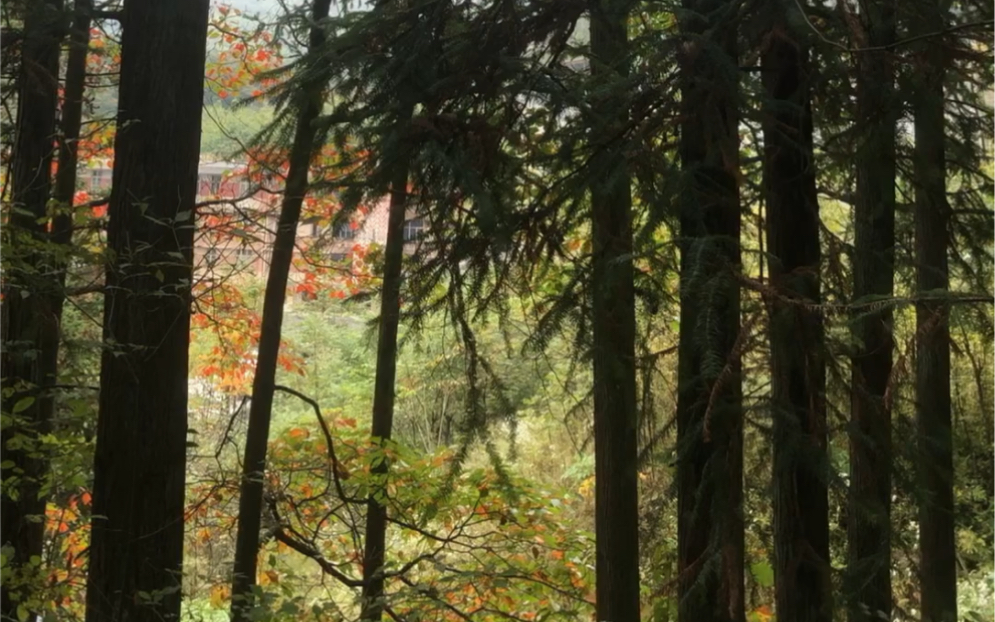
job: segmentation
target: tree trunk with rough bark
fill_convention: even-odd
[[[947,61],[942,41],[926,41],[917,51],[915,73],[918,82],[912,100],[915,140],[914,155],[914,192],[916,289],[920,299],[916,305],[916,345],[915,376],[920,488],[919,527],[921,606],[923,622],[955,622],[957,618],[957,580],[953,477],[953,451],[951,403],[949,305],[945,299],[949,285],[948,251],[950,210],[946,195],[944,88]],[[948,22],[945,0],[926,0],[915,7],[922,12],[914,16],[913,31],[919,33],[935,32]]]
[[[392,436],[395,394],[396,364],[404,240],[404,226],[407,201],[408,156],[402,152],[391,186],[380,313],[372,423],[372,441],[381,453]],[[377,622],[382,619],[384,609],[385,583],[384,575],[387,521],[386,496],[386,484],[389,468],[389,461],[384,454],[381,461],[370,470],[374,478],[383,482],[371,492],[368,502],[364,547],[362,610],[361,620],[365,622]]]
[[[17,573],[5,579],[0,592],[0,614],[17,619],[17,606],[32,599],[32,586],[45,579],[29,561],[42,553],[46,502],[45,481],[49,474],[49,459],[38,438],[50,431],[55,399],[49,387],[56,383],[59,325],[60,281],[52,276],[52,263],[58,258],[46,226],[55,140],[60,45],[63,14],[60,0],[37,1],[26,4],[17,88],[18,104],[10,176],[12,206],[4,233],[5,257],[2,352],[3,397],[2,408],[5,420],[0,440],[4,461],[12,466],[3,469],[6,490],[0,502],[0,544],[10,548],[6,571]]]
[[[892,308],[889,303],[875,302],[875,298],[891,298],[894,286],[896,143],[896,123],[900,108],[895,98],[893,52],[887,49],[857,55],[857,186],[855,210],[854,276],[852,326],[854,352],[851,359],[850,482],[847,513],[848,559],[845,590],[849,622],[866,622],[890,618],[892,606],[891,566],[891,396],[893,344]],[[895,40],[895,8],[893,0],[869,4],[860,21],[869,47],[887,46]]]
[[[306,85],[298,95],[301,99],[290,155],[286,185],[273,246],[263,304],[260,338],[252,391],[240,490],[238,522],[232,588],[232,617],[234,622],[248,622],[253,605],[253,589],[256,584],[257,560],[259,549],[268,440],[282,330],[283,312],[301,208],[309,186],[308,177],[311,160],[316,150],[317,131],[313,125],[321,111],[325,84],[319,80]],[[309,34],[309,53],[320,48],[326,37],[321,21],[328,17],[331,0],[314,0],[311,17],[314,23]]]
[[[632,205],[628,167],[620,147],[627,118],[627,102],[622,89],[611,88],[592,106],[599,113],[592,129],[592,147],[597,151],[591,162],[591,193],[593,249],[593,326],[596,564],[597,619],[609,622],[636,622],[640,621],[638,525],[637,428],[635,348],[635,316]],[[596,0],[591,3],[590,45],[592,76],[611,83],[628,74],[627,0]]]
[[[86,597],[86,622],[178,620],[180,611],[184,529],[189,335],[194,229],[208,11],[208,0],[126,0],[123,6],[119,100],[112,190],[109,206],[108,245],[101,382],[95,456],[91,539]]]
[[[820,308],[820,221],[813,160],[813,125],[810,97],[809,51],[803,36],[790,26],[804,21],[802,15],[790,14],[796,7],[769,2],[771,28],[767,32],[761,54],[762,74],[766,97],[763,114],[764,156],[764,184],[771,293],[767,298],[770,317],[771,407],[773,422],[774,533],[775,555],[775,600],[778,619],[796,622],[830,622],[832,618],[832,591],[829,560],[828,477],[825,390],[824,332]]]
[[[740,267],[740,212],[738,182],[738,136],[737,3],[718,0],[685,0],[681,31],[687,35],[682,62],[682,115],[680,156],[687,182],[681,201],[680,232],[681,266],[677,423],[678,437],[678,529],[679,621],[741,622],[744,618],[743,459],[743,421],[739,351],[736,344],[740,329],[740,291],[737,277]]]
[[[85,92],[86,66],[90,37],[92,0],[76,0],[74,7],[74,16],[69,35],[69,46],[66,64],[65,87],[61,115],[58,166],[55,178],[53,197],[61,209],[52,222],[53,240],[60,244],[67,245],[71,243],[73,220],[72,204],[76,189],[78,161],[78,144],[82,123],[82,116]],[[63,269],[59,274],[64,284],[65,273]]]

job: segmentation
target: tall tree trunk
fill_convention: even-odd
[[[183,550],[187,415],[187,379],[194,226],[208,10],[208,0],[125,0],[122,19],[121,72],[112,192],[109,207],[108,243],[101,384],[94,470],[93,515],[86,599],[87,622],[176,620],[179,616]]]
[[[740,292],[737,277],[740,265],[740,209],[737,177],[738,151],[737,3],[720,0],[685,0],[682,32],[689,35],[684,47],[680,157],[688,183],[681,202],[681,325],[679,341],[677,422],[678,432],[678,535],[679,621],[744,621],[744,551],[742,506],[743,442],[740,355],[735,346],[740,328]]]
[[[324,83],[318,78],[303,86],[298,96],[301,102],[290,153],[286,185],[273,246],[263,305],[260,339],[252,392],[240,490],[238,523],[232,589],[232,622],[248,622],[253,604],[252,592],[256,579],[263,501],[263,479],[266,467],[268,441],[282,328],[283,312],[289,275],[303,200],[307,192],[310,163],[317,148],[315,121],[322,110]],[[309,36],[309,54],[314,54],[323,44],[326,37],[322,21],[328,17],[331,0],[314,0],[311,12],[313,23]]]
[[[628,0],[598,0],[591,3],[590,42],[592,77],[616,84],[592,104],[598,115],[592,129],[592,145],[597,154],[592,158],[591,189],[593,250],[593,343],[596,528],[596,607],[598,620],[614,622],[637,622],[640,618],[639,587],[636,373],[635,364],[635,314],[632,205],[628,168],[621,144],[627,118],[627,96],[616,82],[628,74],[627,20],[629,4]]]
[[[919,517],[922,622],[953,622],[957,620],[955,523],[954,514],[950,363],[949,306],[944,298],[949,286],[948,253],[949,207],[946,197],[944,86],[946,59],[942,41],[934,39],[925,42],[918,50],[914,72],[918,79],[912,103],[914,119],[915,244],[916,286],[920,299],[916,305],[916,406],[921,494]],[[927,0],[915,6],[922,12],[915,16],[914,32],[919,33],[935,32],[948,22],[944,0]]]
[[[767,5],[773,12],[761,59],[766,99],[763,123],[764,147],[764,185],[772,294],[769,298],[772,414],[774,431],[773,450],[776,614],[779,620],[829,622],[832,618],[828,516],[824,336],[820,303],[820,225],[813,158],[813,128],[809,84],[809,53],[805,41],[790,26],[802,22],[803,16],[785,14],[800,10],[792,4],[773,1]]]
[[[71,244],[73,223],[72,204],[76,189],[78,161],[78,144],[80,136],[85,89],[86,67],[91,24],[92,0],[75,0],[74,15],[69,38],[69,48],[67,56],[64,95],[61,114],[58,167],[55,178],[53,197],[59,206],[59,212],[53,220],[52,234],[55,242],[65,245]],[[64,285],[65,271],[60,269],[60,278]],[[62,299],[58,307],[61,314]]]
[[[54,256],[46,227],[51,186],[51,170],[55,139],[59,52],[63,16],[61,0],[26,3],[18,83],[18,103],[11,175],[12,205],[4,241],[17,255],[12,263],[5,252],[7,276],[4,285],[4,324],[2,366],[4,396],[1,404],[5,417],[11,417],[2,430],[3,459],[14,466],[3,470],[5,488],[0,507],[0,545],[12,547],[7,570],[18,570],[18,578],[7,577],[0,591],[0,614],[15,617],[19,604],[32,598],[33,587],[41,580],[29,559],[42,555],[46,498],[44,483],[49,471],[49,459],[38,438],[50,430],[54,399],[49,387],[56,382],[59,320],[53,305],[60,283],[50,275]]]
[[[400,309],[400,292],[404,242],[403,236],[407,200],[408,156],[402,151],[395,176],[391,183],[391,188],[380,312],[372,427],[372,442],[382,450],[392,434],[394,407],[398,329]],[[363,571],[362,616],[363,622],[379,622],[382,618],[385,593],[384,567],[386,542],[387,512],[384,503],[389,465],[388,458],[384,457],[372,470],[374,481],[380,483],[370,494],[367,510]],[[404,114],[405,123],[411,114]]]
[[[891,418],[890,391],[893,349],[891,305],[874,302],[873,298],[893,296],[894,279],[896,143],[896,120],[900,109],[895,100],[893,52],[886,49],[857,55],[857,152],[857,191],[855,205],[854,291],[852,300],[858,305],[853,314],[854,351],[851,363],[850,483],[848,503],[848,546],[847,593],[849,622],[890,619],[892,604],[891,569]],[[895,0],[878,3],[868,3],[866,13],[861,16],[868,47],[889,46],[895,39]]]

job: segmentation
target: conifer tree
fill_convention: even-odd
[[[59,157],[52,196],[60,207],[52,226],[56,243],[66,245],[71,242],[72,230],[72,204],[77,182],[79,142],[84,104],[87,55],[89,50],[92,4],[92,0],[75,0],[73,20],[69,31],[68,50],[66,57],[65,86],[60,118]],[[62,271],[63,285],[65,275]]]
[[[363,585],[361,597],[361,619],[365,622],[380,622],[385,610],[385,590],[387,514],[387,481],[390,465],[388,452],[393,430],[403,260],[404,256],[404,227],[407,215],[409,171],[412,159],[411,120],[418,88],[405,79],[405,67],[413,58],[409,56],[410,50],[421,48],[420,39],[433,36],[435,18],[427,23],[423,18],[424,4],[402,12],[402,16],[423,26],[396,40],[394,48],[386,51],[390,57],[387,82],[393,85],[393,110],[387,114],[386,132],[378,144],[379,165],[373,176],[389,179],[389,202],[378,327],[371,435],[378,457],[371,470],[378,479],[371,488],[367,504],[363,565]],[[450,13],[447,2],[427,6],[428,13],[436,18]]]
[[[630,6],[628,0],[597,0],[590,4],[590,35],[591,75],[601,88],[592,105],[597,120],[592,128],[591,199],[593,245],[591,287],[593,300],[591,324],[593,333],[596,532],[597,619],[614,622],[637,622],[640,618],[639,584],[637,444],[635,341],[636,334],[633,256],[633,215],[629,173],[623,149],[628,95],[620,86],[628,72],[627,22]]]
[[[183,552],[189,343],[195,199],[197,183],[208,9],[207,0],[165,0],[159,3],[128,0],[123,5],[119,101],[112,192],[109,206],[108,245],[101,382],[94,470],[91,540],[86,596],[86,619],[90,622],[127,619],[134,622],[179,619]]]
[[[900,108],[895,96],[893,51],[887,48],[895,41],[895,7],[893,2],[869,3],[856,26],[855,44],[869,49],[856,53],[856,190],[854,210],[853,300],[854,307],[851,373],[850,474],[848,518],[848,580],[846,586],[849,622],[890,618],[892,603],[891,574],[891,396],[894,392],[892,375],[893,328],[891,303],[881,301],[894,295],[896,172],[896,121]]]
[[[948,59],[945,47],[936,38],[927,40],[915,50],[916,90],[912,97],[915,145],[913,154],[916,288],[917,292],[916,319],[915,386],[920,481],[919,526],[921,609],[923,622],[954,622],[957,618],[957,586],[951,406],[951,377],[948,291],[950,287],[948,258],[950,210],[947,198],[946,131],[944,84]],[[917,34],[935,33],[949,21],[946,0],[925,0],[916,3],[910,12],[911,30]]]
[[[768,26],[760,57],[766,98],[763,114],[764,193],[766,210],[766,239],[769,259],[771,291],[769,295],[771,399],[773,426],[774,530],[776,611],[779,619],[803,622],[827,622],[832,619],[828,516],[824,336],[820,303],[820,220],[813,155],[813,124],[810,93],[812,68],[801,6],[772,0],[765,4],[765,22]]]
[[[682,69],[680,158],[685,178],[681,199],[680,232],[681,264],[677,423],[678,427],[678,526],[679,620],[740,621],[744,619],[742,490],[743,424],[739,352],[737,346],[740,324],[739,262],[740,212],[738,184],[739,112],[737,54],[737,3],[687,0],[681,29],[685,37]]]
[[[384,267],[379,324],[372,430],[373,442],[379,446],[379,451],[385,451],[392,434],[393,427],[398,329],[400,310],[401,269],[403,257],[408,167],[407,155],[402,152],[395,163],[391,163],[396,170],[390,189],[390,199],[384,259]],[[364,546],[363,609],[361,619],[365,621],[379,621],[383,614],[385,553],[386,549],[387,508],[385,502],[389,460],[385,454],[373,468],[373,473],[384,478],[384,485],[371,491],[368,503]]]
[[[322,109],[326,81],[312,70],[310,64],[326,39],[324,20],[328,17],[332,0],[313,0],[310,13],[308,51],[302,62],[303,81],[292,94],[278,121],[288,118],[294,127],[285,187],[272,248],[272,256],[267,277],[256,366],[254,373],[241,479],[235,556],[232,579],[232,615],[234,622],[245,622],[250,619],[256,576],[263,508],[264,487],[269,433],[276,383],[276,372],[280,350],[284,309],[288,281],[302,205],[309,188],[309,169],[320,138],[315,122]]]
[[[61,1],[49,0],[25,4],[17,81],[17,110],[10,179],[12,205],[4,233],[3,244],[22,253],[12,260],[6,251],[2,328],[3,351],[1,364],[4,388],[2,404],[5,420],[2,433],[3,460],[12,466],[3,468],[3,478],[9,482],[1,501],[0,545],[12,548],[6,570],[27,573],[17,581],[7,578],[0,590],[0,616],[15,618],[20,602],[31,600],[30,560],[42,554],[47,487],[48,460],[38,438],[50,431],[54,398],[50,388],[56,381],[59,325],[60,282],[53,277],[56,258],[46,226],[52,179],[58,88],[58,68],[63,16]]]

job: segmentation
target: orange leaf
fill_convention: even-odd
[[[289,431],[289,435],[293,438],[307,438],[309,432],[305,429],[301,428],[297,427],[299,428],[294,428]]]

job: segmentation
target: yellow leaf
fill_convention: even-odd
[[[210,600],[211,606],[217,609],[223,608],[224,604],[228,599],[229,595],[229,588],[227,585],[219,584],[212,587],[210,593]]]

